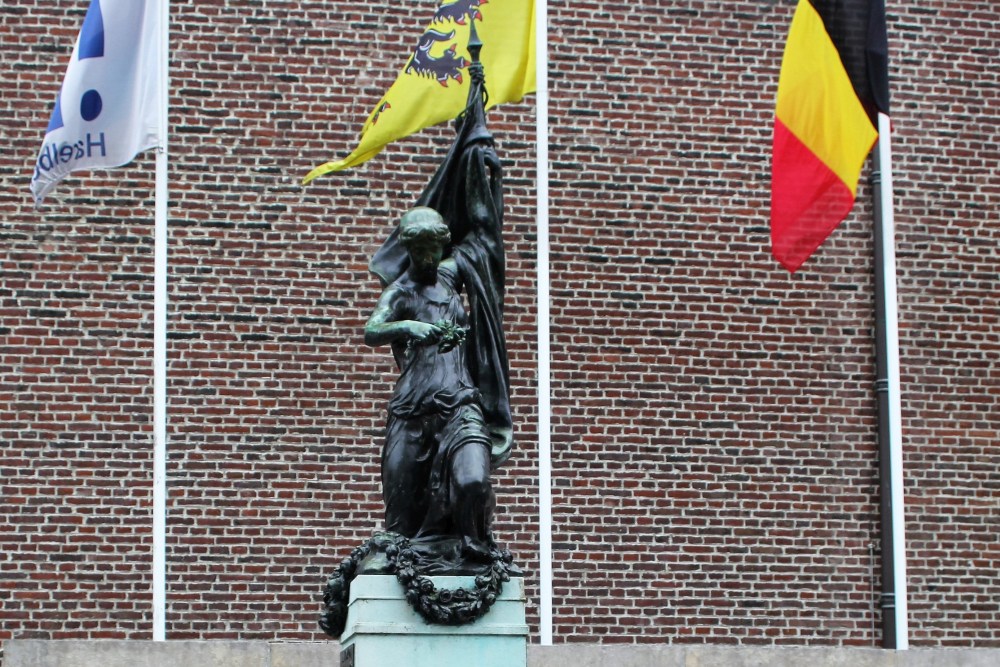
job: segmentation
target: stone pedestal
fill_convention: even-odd
[[[444,666],[495,667],[526,667],[526,648],[528,629],[525,620],[525,599],[523,578],[513,578],[504,584],[502,594],[484,617],[471,624],[456,627],[428,624],[405,601],[403,588],[394,576],[376,575],[360,575],[351,582],[347,621],[341,640],[341,667],[440,667]],[[430,577],[438,589],[474,588],[474,577]]]

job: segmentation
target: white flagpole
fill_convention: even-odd
[[[166,419],[167,303],[168,180],[169,38],[169,0],[160,0],[158,7],[160,14],[160,35],[158,69],[161,102],[159,112],[159,145],[156,156],[154,245],[154,334],[153,354],[154,376],[153,436],[154,440],[153,486],[153,641],[165,641],[166,573],[166,506],[167,502],[166,471],[167,445]]]
[[[552,611],[553,584],[552,561],[552,532],[550,398],[551,394],[550,357],[549,233],[548,116],[547,0],[536,0],[536,158],[537,289],[538,421],[537,427],[539,447],[539,533],[540,643],[545,646],[552,645],[553,616]]]
[[[908,619],[904,497],[904,488],[898,328],[897,283],[895,248],[891,140],[891,122],[888,114],[878,113],[879,137],[877,149],[877,168],[880,173],[880,199],[878,203],[881,211],[880,239],[882,252],[881,274],[880,278],[884,297],[884,321],[885,357],[888,400],[889,442],[889,484],[891,488],[892,556],[894,589],[895,639],[895,650],[908,650]]]

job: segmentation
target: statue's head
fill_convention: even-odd
[[[429,281],[436,280],[437,268],[444,254],[444,250],[450,240],[449,229],[438,212],[428,207],[416,207],[407,211],[399,221],[399,241],[407,251],[411,262],[411,274],[422,280]]]
[[[414,207],[406,212],[399,221],[399,242],[408,249],[415,244],[423,244],[431,242],[444,246],[450,241],[450,232],[441,215],[435,210],[428,207]]]

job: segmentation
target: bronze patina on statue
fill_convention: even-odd
[[[485,121],[483,72],[474,51],[468,107],[459,119],[456,140],[414,208],[402,214],[397,227],[371,260],[370,269],[379,277],[384,290],[365,328],[365,342],[375,347],[389,345],[401,372],[389,404],[382,460],[382,482],[386,529],[355,549],[328,581],[320,625],[327,634],[338,637],[344,628],[350,583],[357,574],[393,574],[405,588],[407,602],[430,623],[458,625],[476,620],[488,611],[511,574],[520,574],[509,553],[494,542],[491,527],[496,500],[489,474],[510,455],[512,439],[508,361],[502,325],[505,261],[502,237],[502,169]],[[475,589],[437,590],[428,575],[474,575]]]

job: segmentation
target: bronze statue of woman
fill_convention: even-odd
[[[431,208],[420,207],[409,210],[399,221],[399,241],[408,252],[409,269],[386,288],[365,328],[365,343],[375,346],[392,343],[401,348],[401,373],[389,405],[382,465],[382,479],[386,529],[414,539],[410,543],[436,547],[438,552],[451,550],[449,562],[457,556],[474,562],[489,563],[490,525],[494,503],[490,479],[491,440],[480,403],[480,393],[472,380],[466,361],[465,332],[469,323],[461,296],[462,280],[455,259],[443,256],[450,239],[450,231],[439,214]]]
[[[382,479],[386,529],[352,551],[327,582],[320,625],[327,634],[337,637],[345,627],[351,581],[359,574],[393,574],[405,588],[406,601],[428,622],[455,625],[472,622],[487,612],[511,576],[521,576],[510,553],[496,544],[490,528],[496,501],[489,474],[509,457],[512,443],[508,359],[502,326],[505,262],[502,234],[502,171],[485,119],[482,67],[475,56],[470,71],[472,82],[467,110],[459,117],[457,138],[415,207],[407,212],[369,264],[384,289],[365,328],[365,343],[374,346],[391,345],[400,374],[387,410],[387,424],[382,456]],[[474,588],[438,591],[428,575],[474,575]]]
[[[404,536],[422,556],[422,572],[455,573],[473,571],[489,561],[493,543],[490,527],[495,502],[489,472],[509,457],[512,435],[509,401],[508,363],[502,328],[505,261],[502,240],[502,174],[483,112],[481,81],[473,83],[469,107],[463,116],[454,145],[415,207],[401,216],[398,226],[370,263],[385,288],[366,326],[365,342],[374,346],[390,344],[401,373],[389,405],[382,461],[383,496],[386,506],[386,529]]]

